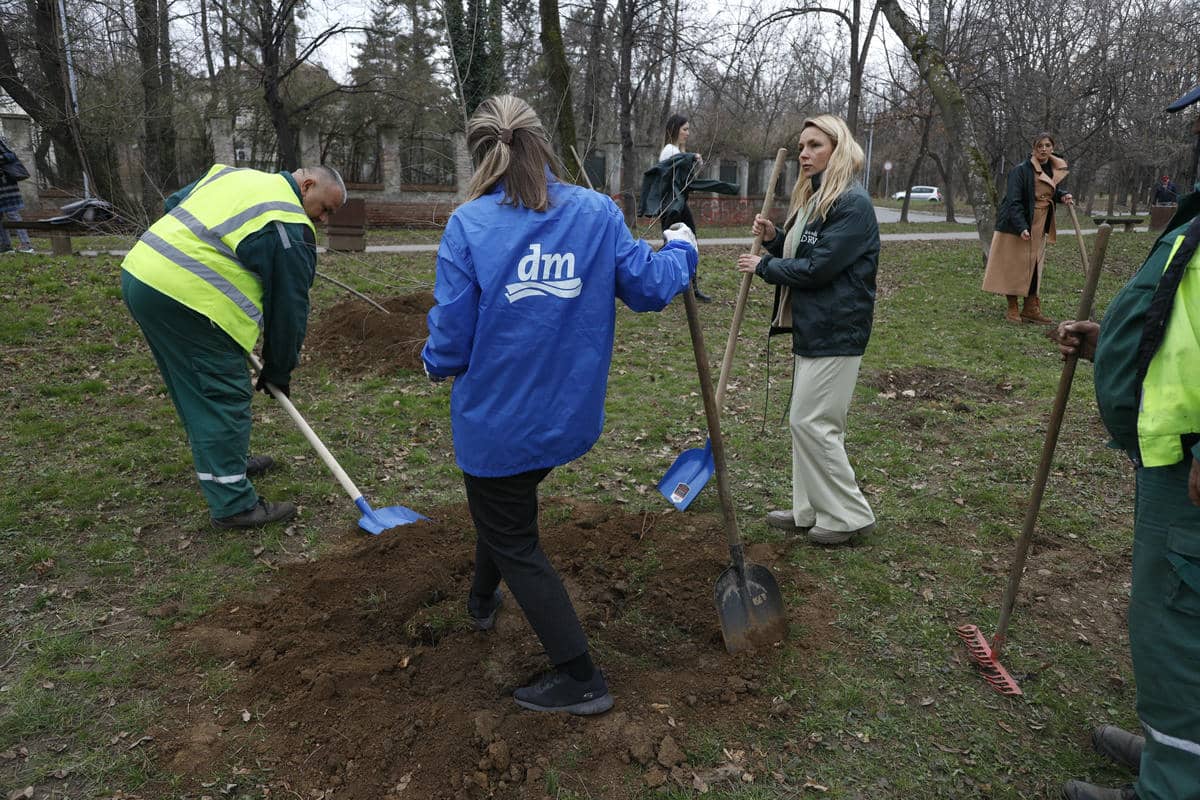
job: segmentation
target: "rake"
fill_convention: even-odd
[[[984,679],[1001,694],[1011,696],[1023,695],[1018,683],[999,661],[1007,639],[1007,632],[1044,493],[1077,363],[1077,353],[1065,358],[1036,475],[1021,534],[1017,542],[996,632],[989,643],[978,626],[971,624],[958,626],[955,631],[965,644],[971,659]],[[1095,252],[1090,265],[1073,205],[1068,205],[1076,233],[1086,278],[1075,320],[1086,320],[1090,317],[1101,265],[1104,259],[1111,226],[1105,223],[1099,228]]]

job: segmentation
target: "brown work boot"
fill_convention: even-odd
[[[1033,323],[1046,325],[1053,324],[1052,320],[1041,313],[1040,300],[1037,295],[1031,295],[1025,298],[1024,306],[1020,314],[1020,318],[1025,321]]]
[[[1140,762],[1145,743],[1144,737],[1131,733],[1113,725],[1101,725],[1092,731],[1091,740],[1093,748],[1097,753],[1116,763],[1124,766],[1136,773],[1140,770]]]
[[[1131,785],[1120,788],[1114,788],[1104,787],[1080,781],[1072,780],[1064,784],[1062,791],[1062,800],[1137,800],[1138,796]]]
[[[297,510],[295,504],[289,501],[275,502],[266,501],[260,498],[255,505],[243,512],[221,518],[212,518],[211,522],[214,527],[221,529],[248,528],[256,528],[277,522],[285,522],[293,517]]]
[[[1018,296],[1014,295],[1006,295],[1008,306],[1005,316],[1005,320],[1009,322],[1018,324],[1022,322],[1019,309],[1018,300]]]

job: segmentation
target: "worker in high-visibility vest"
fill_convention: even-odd
[[[167,198],[164,215],[143,234],[122,263],[121,288],[126,303],[145,336],[188,437],[200,485],[209,506],[213,526],[220,528],[249,528],[290,519],[297,512],[293,502],[269,502],[259,497],[249,479],[274,464],[269,456],[249,456],[251,401],[255,388],[267,392],[267,381],[287,394],[292,370],[297,364],[307,324],[310,289],[316,273],[314,222],[324,222],[346,202],[346,188],[338,172],[323,165],[275,174],[217,164],[201,178]],[[252,385],[246,358],[262,333],[264,368],[256,385]]]
[[[1094,359],[1096,393],[1101,416],[1115,443],[1129,454],[1136,468],[1132,585],[1128,615],[1129,635],[1137,693],[1137,710],[1144,737],[1107,724],[1092,732],[1096,751],[1139,772],[1135,784],[1114,789],[1076,780],[1063,786],[1065,800],[1200,800],[1200,381],[1200,195],[1191,195],[1185,201],[1145,262],[1109,305],[1102,325],[1089,321],[1061,323],[1058,334],[1062,351]]]

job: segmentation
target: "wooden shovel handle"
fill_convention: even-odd
[[[728,476],[723,439],[720,428],[719,413],[713,390],[709,365],[693,288],[689,283],[683,295],[686,313],[702,395],[717,481],[718,493],[728,542],[733,552],[740,552],[741,544]],[[739,567],[739,573],[744,572],[744,567]]]
[[[748,296],[754,276],[753,273],[746,273],[741,282],[725,350],[716,392],[716,404],[718,411],[723,409],[724,396],[732,364]],[[787,155],[786,148],[780,148],[777,153],[762,205],[761,215],[765,217],[770,215],[776,185],[783,168]],[[757,255],[762,249],[762,235],[755,237],[751,247],[751,253]]]

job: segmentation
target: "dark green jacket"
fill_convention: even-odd
[[[644,171],[638,209],[639,216],[660,217],[664,219],[677,218],[686,205],[689,192],[702,191],[736,195],[739,191],[739,186],[724,181],[707,179],[690,179],[696,167],[697,153],[680,153]]]
[[[1011,169],[1008,175],[1005,195],[998,210],[995,231],[1018,235],[1031,228],[1035,198],[1034,193],[1034,170],[1031,159],[1027,159]],[[1067,192],[1058,186],[1054,191],[1053,202],[1058,203]]]
[[[775,238],[763,245],[768,252],[760,261],[756,273],[768,283],[791,287],[791,305],[793,353],[804,357],[855,356],[864,354],[871,332],[876,289],[875,279],[880,248],[879,229],[871,200],[860,184],[856,183],[835,201],[826,219],[808,220],[794,258],[781,258],[786,232],[777,227]]]
[[[1142,362],[1153,356],[1152,348],[1142,353],[1147,317],[1176,239],[1187,232],[1200,213],[1200,193],[1193,193],[1182,200],[1176,213],[1155,243],[1143,264],[1111,301],[1103,319],[1094,360],[1094,382],[1100,416],[1112,438],[1112,445],[1126,451],[1135,463],[1140,463],[1137,423],[1141,392]],[[1200,460],[1200,438],[1190,437],[1183,443]]]
[[[263,285],[263,376],[274,385],[287,386],[290,382],[290,374],[297,365],[306,330],[309,311],[309,293],[316,274],[316,243],[310,229],[305,225],[279,223],[288,238],[287,244],[281,237],[277,225],[273,223],[241,240],[235,254],[243,267],[258,275]],[[164,203],[164,211],[168,212],[181,202],[195,187],[197,180],[169,196]],[[299,187],[289,172],[282,172],[286,179],[300,197]]]

